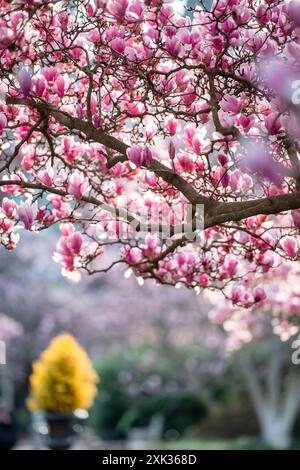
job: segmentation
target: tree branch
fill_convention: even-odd
[[[5,103],[10,104],[30,106],[49,115],[53,117],[61,124],[71,130],[75,129],[85,134],[87,138],[103,145],[121,154],[121,155],[107,164],[108,168],[112,167],[119,161],[127,161],[127,149],[130,147],[116,138],[109,135],[101,129],[97,129],[88,122],[71,116],[66,113],[39,99],[29,100],[12,97],[8,97]],[[217,203],[205,197],[200,195],[190,184],[168,167],[157,161],[153,161],[147,168],[180,191],[187,199],[192,204],[206,204],[207,208]]]
[[[205,228],[207,228],[227,222],[239,221],[249,217],[264,214],[264,215],[277,214],[282,212],[300,208],[300,192],[293,193],[254,200],[231,202],[218,202],[208,198],[199,194],[196,189],[175,172],[155,159],[152,164],[147,168],[158,176],[181,192],[192,205],[201,204],[205,205]],[[85,134],[88,139],[99,143],[114,151],[118,152],[120,155],[108,161],[108,168],[112,167],[118,162],[123,162],[127,161],[127,153],[128,145],[116,138],[109,135],[101,129],[97,129],[88,122],[71,116],[40,99],[30,100],[12,97],[7,97],[6,102],[9,104],[30,106],[53,117],[61,124],[71,130],[76,130]]]
[[[300,192],[295,193],[292,193],[283,195],[273,196],[269,198],[229,203],[219,203],[217,207],[218,213],[213,214],[206,218],[205,219],[205,228],[206,228],[226,222],[233,221],[237,222],[246,218],[263,214],[263,215],[278,214],[286,211],[300,209]]]

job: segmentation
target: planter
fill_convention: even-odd
[[[48,429],[48,433],[46,436],[46,444],[50,449],[55,450],[66,450],[70,448],[73,443],[75,435],[74,426],[74,415],[71,413],[48,413],[50,412],[44,414]]]
[[[37,448],[46,447],[50,448],[52,450],[68,450],[73,444],[77,435],[82,429],[82,423],[88,416],[87,412],[81,413],[77,411],[73,413],[67,413],[45,412],[34,413],[32,417],[33,438]]]

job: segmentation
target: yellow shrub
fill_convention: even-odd
[[[65,334],[56,337],[51,341],[50,345],[41,355],[39,360],[33,363],[33,371],[30,377],[30,382],[31,392],[27,402],[28,408],[32,411],[60,412],[69,413],[77,409],[86,409],[90,408],[97,391],[96,383],[98,382],[98,377],[88,356],[72,335]]]

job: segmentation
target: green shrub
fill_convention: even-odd
[[[164,431],[173,430],[177,435],[181,435],[201,421],[207,415],[207,410],[203,403],[197,390],[191,391],[183,373],[183,364],[186,359],[187,355],[150,347],[145,345],[130,351],[125,354],[105,357],[95,365],[96,369],[101,376],[101,386],[93,408],[91,412],[91,424],[101,438],[106,439],[123,439],[133,427],[144,427],[149,425],[151,418],[155,415],[161,415],[163,419],[163,425]]]

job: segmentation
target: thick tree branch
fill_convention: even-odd
[[[204,204],[205,208],[205,228],[221,224],[227,222],[239,221],[249,217],[262,214],[269,215],[300,208],[300,192],[293,193],[254,200],[223,203],[214,201],[201,195],[186,181],[172,170],[160,162],[155,160],[148,168],[165,181],[180,191],[192,205],[200,204]],[[45,114],[53,117],[61,124],[71,130],[76,130],[85,134],[89,140],[95,141],[120,154],[119,156],[114,158],[108,163],[108,167],[111,167],[119,161],[123,162],[127,161],[127,153],[128,145],[124,143],[100,129],[96,129],[88,122],[71,116],[66,113],[39,99],[32,100],[28,100],[12,97],[8,97],[6,101],[9,104],[30,106]]]
[[[112,214],[119,220],[129,224],[133,227],[136,232],[143,233],[153,232],[170,236],[181,234],[191,230],[191,225],[187,223],[177,224],[170,226],[159,223],[152,223],[148,224],[140,221],[132,214],[126,210],[121,208],[113,207],[106,203],[101,201],[93,196],[83,196],[78,202],[82,201],[88,204],[91,204],[102,209],[103,210]],[[30,189],[59,195],[65,197],[70,195],[63,189],[60,189],[40,183],[32,183],[28,181],[8,180],[2,180],[0,183],[0,187],[13,185],[18,186],[23,189]]]
[[[239,202],[227,203],[221,203],[219,204],[215,213],[205,218],[205,228],[215,225],[218,225],[225,222],[233,221],[237,222],[246,218],[262,214],[266,215],[275,214],[291,210],[300,209],[300,192],[283,195],[273,196],[274,197]]]
[[[127,153],[128,145],[124,143],[100,129],[97,129],[88,122],[71,116],[57,109],[51,105],[39,99],[32,100],[28,100],[12,97],[8,97],[6,101],[9,104],[30,106],[55,118],[61,124],[71,130],[76,130],[84,133],[89,139],[99,143],[121,154],[118,158],[108,163],[108,167],[110,168],[119,161],[127,161]],[[157,161],[154,161],[148,168],[165,181],[173,186],[183,194],[191,204],[206,204],[207,209],[216,203],[209,199],[198,194],[196,190],[180,176],[171,169]]]

